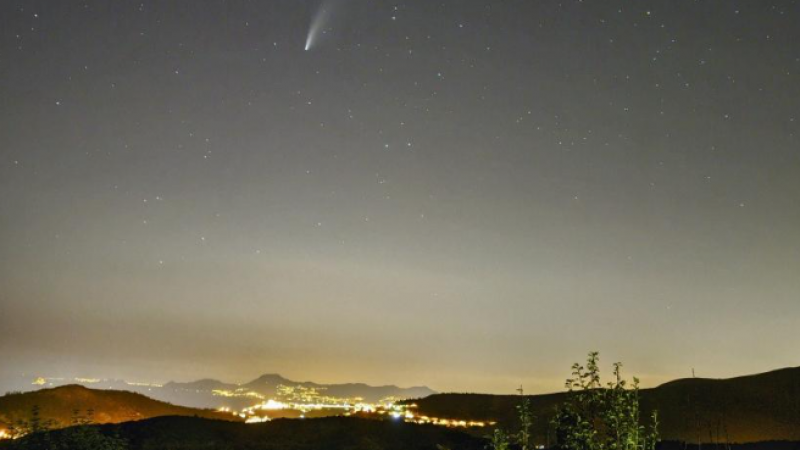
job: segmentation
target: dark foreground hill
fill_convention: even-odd
[[[662,439],[690,442],[731,442],[800,441],[800,368],[790,368],[756,375],[720,380],[694,378],[677,380],[651,389],[642,389],[641,396],[644,416],[654,409],[659,411]],[[498,421],[501,426],[515,426],[515,407],[520,401],[520,397],[476,394],[437,394],[416,401],[419,414],[435,417],[471,420]],[[529,396],[536,418],[534,431],[537,443],[546,444],[553,440],[548,434],[548,424],[557,405],[565,399],[566,393]]]
[[[116,423],[162,416],[194,416],[217,419],[239,420],[229,414],[224,414],[214,411],[178,406],[151,399],[143,395],[126,391],[95,390],[76,385],[70,385],[55,388],[16,394],[8,394],[0,397],[0,430],[23,421],[31,422],[34,407],[38,409],[41,422],[52,421],[52,427],[62,427],[72,425],[76,414],[96,423]]]
[[[437,450],[439,445],[455,450],[484,450],[486,441],[457,431],[431,425],[416,425],[402,422],[339,417],[299,420],[282,419],[260,424],[247,424],[187,417],[162,417],[142,421],[99,426],[102,435],[111,436],[125,444],[118,447],[133,450],[157,449],[208,450],[230,450],[234,449],[265,450]],[[33,448],[31,438],[24,438],[18,441],[0,444],[1,450],[25,450]],[[70,429],[49,432],[49,442],[58,443],[62,436],[69,433]]]

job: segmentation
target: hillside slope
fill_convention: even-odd
[[[92,410],[92,421],[98,423],[116,423],[162,416],[194,416],[217,419],[236,420],[233,416],[212,411],[178,406],[151,399],[143,395],[126,391],[96,390],[76,385],[70,385],[18,394],[8,394],[0,397],[0,427],[5,428],[20,421],[30,421],[33,408],[37,406],[42,421],[53,421],[55,428],[72,425],[75,409],[82,416],[87,416]]]
[[[643,410],[647,416],[654,408],[659,411],[662,438],[690,442],[753,442],[773,440],[800,440],[800,368],[790,368],[756,375],[720,380],[694,378],[677,380],[651,389],[642,389],[641,394]],[[419,414],[437,417],[470,420],[498,421],[503,426],[515,426],[515,407],[521,399],[514,395],[454,394],[437,394],[415,401]],[[557,405],[562,402],[567,394],[566,393],[529,396],[535,417],[536,441],[545,445],[548,441],[548,424]]]

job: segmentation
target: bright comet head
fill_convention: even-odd
[[[317,11],[312,20],[310,26],[305,44],[304,50],[309,51],[319,37],[320,33],[324,33],[325,24],[330,14],[330,8],[327,8],[327,2],[325,2]]]

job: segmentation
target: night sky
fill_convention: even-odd
[[[432,386],[436,390],[511,393],[522,382],[530,393],[559,390],[572,362],[597,349],[606,363],[621,360],[648,385],[684,376],[724,377],[800,365],[800,6],[796,1],[451,0],[409,1],[325,0],[106,2],[5,0],[0,11],[0,376],[33,373],[50,376],[118,377],[133,381],[189,380],[206,377],[243,382],[269,371],[300,380]]]

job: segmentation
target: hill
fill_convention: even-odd
[[[641,390],[643,417],[648,416],[653,409],[658,409],[661,423],[661,434],[663,439],[690,442],[727,442],[800,441],[800,368],[789,368],[761,374],[720,380],[695,378],[672,381],[654,388]],[[516,426],[515,407],[520,401],[519,396],[509,395],[459,394],[437,394],[414,401],[419,415],[467,420],[497,421],[502,426]],[[551,440],[548,434],[548,424],[557,405],[565,400],[566,393],[528,396],[536,417],[534,430],[537,443],[546,444]]]
[[[72,425],[76,409],[79,415],[86,417],[92,411],[91,420],[96,423],[116,423],[162,416],[194,416],[217,419],[236,420],[233,416],[212,411],[178,406],[152,399],[134,392],[89,389],[79,385],[68,385],[60,387],[19,394],[8,394],[0,397],[0,428],[5,428],[20,421],[30,421],[33,408],[38,407],[41,420],[54,422],[54,427],[62,427]]]
[[[98,427],[105,436],[116,436],[126,442],[129,450],[150,449],[196,449],[213,450],[220,449],[279,450],[437,450],[437,444],[456,450],[484,450],[486,442],[458,431],[430,425],[417,425],[400,422],[339,417],[299,420],[281,419],[266,423],[246,425],[238,423],[187,417],[162,417],[141,421]],[[2,450],[23,450],[34,447],[25,439],[0,445]],[[58,442],[70,429],[50,432],[50,442]]]

